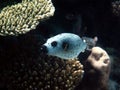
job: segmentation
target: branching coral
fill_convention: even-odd
[[[59,58],[55,57],[47,56],[42,54],[38,59],[24,58],[26,56],[20,56],[22,57],[16,60],[18,61],[14,61],[12,65],[11,63],[10,65],[8,69],[3,71],[4,72],[2,76],[0,77],[4,78],[3,82],[6,81],[4,82],[8,82],[4,84],[7,85],[8,89],[17,90],[21,89],[28,90],[73,90],[78,83],[82,79],[84,71],[83,70],[83,66],[77,59],[71,60],[63,60]],[[6,66],[5,67],[6,69]]]
[[[53,5],[51,1],[52,0],[22,0],[22,2],[11,6],[8,6],[2,9],[0,15],[0,35],[6,36],[7,35],[16,35],[23,34],[31,30],[36,28],[36,27],[39,23],[41,21],[45,19],[46,19],[54,14],[54,10],[55,10]]]

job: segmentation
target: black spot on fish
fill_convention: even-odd
[[[67,42],[63,42],[62,44],[62,48],[66,51],[67,51],[69,47],[69,43]]]

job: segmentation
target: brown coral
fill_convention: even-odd
[[[16,63],[16,61],[13,61],[13,63],[9,65],[6,65],[10,67],[3,71],[4,73],[1,77],[5,79],[6,79],[5,85],[7,85],[8,89],[17,90],[21,89],[28,90],[73,90],[77,84],[81,79],[83,75],[83,65],[77,60],[79,59],[69,60],[61,60],[60,58],[43,55],[41,55],[38,59],[24,58],[24,56],[21,56],[19,61],[19,59],[18,58]],[[5,81],[4,79],[3,82]],[[26,60],[28,61],[25,61]],[[5,67],[6,69],[6,66]]]
[[[85,68],[84,67],[85,72],[84,76],[82,80],[78,86],[75,90],[80,90],[78,89],[85,90],[108,90],[109,78],[110,73],[110,69],[111,65],[110,58],[106,51],[99,47],[93,47],[91,51],[91,53],[88,57],[84,64],[83,64]]]
[[[11,6],[8,6],[2,9],[0,13],[0,35],[4,36],[9,35],[16,35],[23,34],[31,30],[35,29],[38,24],[45,19],[53,15],[54,14],[54,10],[55,10],[53,5],[51,1],[52,0],[22,0],[22,2]]]

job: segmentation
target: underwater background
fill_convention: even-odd
[[[120,48],[119,46],[120,42],[119,38],[120,34],[120,1],[118,0],[60,0],[2,0],[0,3],[0,90],[4,89],[13,90],[72,90],[120,90],[120,51],[119,53]],[[93,67],[84,65],[85,60],[81,61],[77,60],[70,61],[62,60],[60,58],[49,56],[40,52],[40,47],[45,43],[47,39],[61,33],[73,33],[78,35],[81,37],[88,37],[88,40],[94,40],[94,37],[97,37],[98,39],[96,46],[100,47],[106,51],[111,59],[111,69],[109,73],[109,79],[107,83],[110,85],[105,85],[105,89],[99,81],[102,81],[102,78],[99,79],[98,75],[104,76],[104,74],[95,70]],[[89,85],[86,84],[86,79],[82,81],[82,78],[84,78],[83,71],[87,72],[88,68],[91,68],[96,71],[94,75],[89,76],[88,78],[92,78],[92,82],[88,81]],[[83,57],[88,57],[88,55],[84,54]],[[83,88],[87,86],[90,88]],[[98,85],[94,84],[98,82]]]

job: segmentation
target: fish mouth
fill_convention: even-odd
[[[46,53],[47,55],[48,51],[48,50],[46,46],[44,45],[42,45],[40,49],[41,54],[42,53]]]

